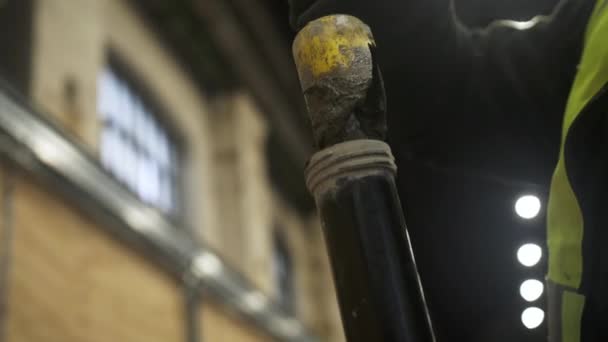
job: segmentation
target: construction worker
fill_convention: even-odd
[[[503,172],[510,158],[554,161],[547,215],[548,228],[549,267],[547,267],[549,342],[585,342],[608,341],[608,211],[605,207],[608,203],[608,13],[608,0],[563,0],[550,16],[536,18],[527,22],[499,21],[482,30],[471,30],[457,20],[451,0],[291,0],[291,24],[297,30],[310,21],[329,14],[349,14],[360,18],[372,28],[377,45],[377,59],[386,80],[389,105],[389,141],[399,158],[409,158],[431,163]],[[395,111],[397,97],[408,106]],[[400,94],[393,93],[398,83]]]

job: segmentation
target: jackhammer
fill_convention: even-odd
[[[309,22],[297,35],[293,45],[293,52],[318,151],[311,158],[306,168],[306,183],[316,202],[331,263],[345,335],[349,342],[431,342],[435,340],[395,183],[396,167],[390,147],[384,142],[387,130],[385,93],[380,70],[374,57],[375,43],[369,27],[355,17],[344,15],[331,15]]]

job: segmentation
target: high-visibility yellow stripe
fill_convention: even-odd
[[[564,291],[562,297],[561,326],[562,324],[562,342],[580,342],[581,320],[585,301],[585,297],[574,292],[568,291]]]
[[[582,276],[582,241],[584,233],[584,224],[582,214],[576,198],[568,179],[564,150],[564,146],[567,134],[573,122],[587,104],[601,89],[608,81],[608,45],[605,40],[608,35],[608,12],[602,6],[605,0],[597,1],[595,10],[589,22],[585,38],[585,47],[577,75],[575,79],[567,105],[563,124],[562,143],[559,161],[553,176],[548,207],[548,217],[549,279],[559,284],[575,288],[579,288]]]

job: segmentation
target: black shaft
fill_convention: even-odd
[[[338,181],[334,191],[328,191],[316,198],[323,224],[324,232],[329,252],[346,336],[349,342],[370,342],[374,341],[391,342],[432,342],[434,338],[407,232],[392,172],[387,171],[361,177],[346,177]]]
[[[345,333],[349,342],[434,342],[434,336],[395,185],[396,166],[389,146],[383,142],[387,131],[385,94],[381,74],[373,53],[375,46],[370,28],[357,18],[346,15],[335,14],[311,21],[298,33],[293,46],[294,57],[311,121],[316,144],[321,150],[313,155],[306,169],[307,186],[315,198],[320,215],[332,267]]]

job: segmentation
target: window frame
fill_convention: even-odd
[[[99,128],[97,137],[98,141],[98,156],[103,169],[111,175],[114,180],[141,202],[154,209],[173,222],[184,226],[186,202],[187,197],[184,191],[187,187],[184,181],[186,158],[188,151],[182,135],[170,119],[169,110],[164,106],[148,84],[112,49],[109,49],[105,60],[97,72],[96,91],[96,119],[98,120]],[[155,123],[155,127],[160,127],[165,136],[171,151],[169,158],[176,158],[169,162],[173,173],[172,180],[172,193],[171,198],[173,202],[171,211],[164,210],[156,203],[151,203],[142,198],[139,192],[133,189],[127,182],[121,179],[103,162],[102,139],[107,126],[105,115],[100,110],[100,87],[101,79],[108,71],[125,85],[131,95],[139,100],[147,115],[151,115],[151,121]],[[133,140],[134,132],[129,132],[129,139]],[[135,149],[145,149],[149,147],[136,146]]]

